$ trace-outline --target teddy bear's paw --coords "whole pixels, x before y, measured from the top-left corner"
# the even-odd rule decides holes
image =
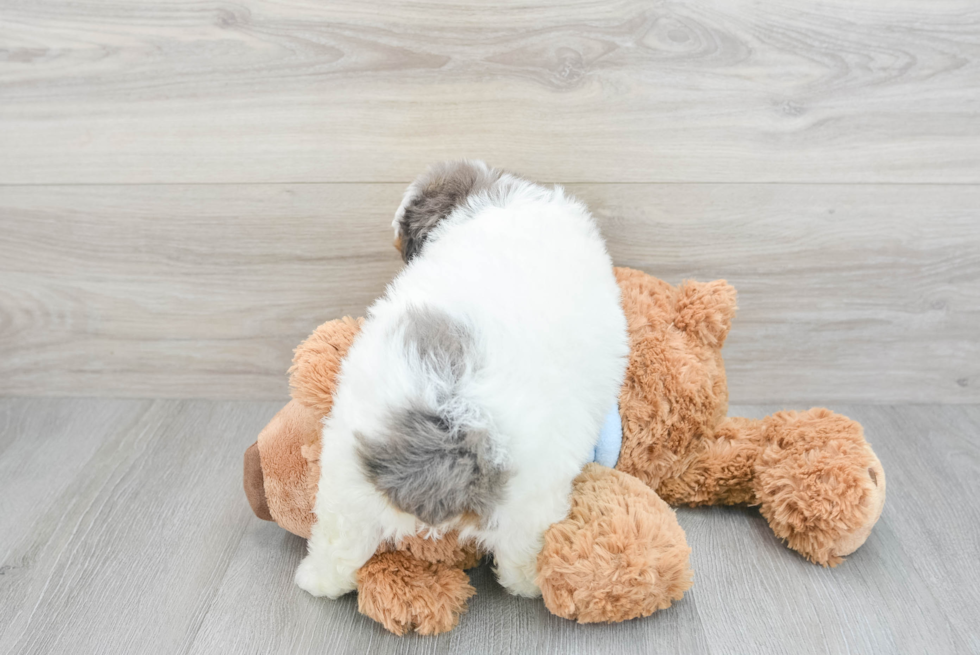
[[[346,574],[330,562],[323,562],[309,555],[299,564],[294,580],[299,587],[316,597],[326,597],[335,599],[355,589],[355,571]]]
[[[882,511],[885,499],[885,474],[880,462],[864,439],[860,424],[825,409],[814,409],[807,412],[783,412],[766,419],[767,446],[755,461],[755,491],[760,510],[777,536],[812,562],[827,566],[835,566],[865,542]]]
[[[864,544],[870,535],[873,527],[880,517],[885,503],[885,477],[884,470],[877,458],[872,454],[875,461],[866,469],[874,487],[869,487],[870,492],[865,500],[865,511],[861,512],[860,520],[855,521],[855,526],[849,530],[842,531],[832,549],[834,556],[841,558],[851,554]]]
[[[466,574],[461,568],[443,563],[423,561],[404,551],[377,553],[358,572],[358,605],[360,612],[377,621],[393,634],[402,635],[413,629],[420,634],[431,635],[450,631],[458,622],[460,615],[466,611],[467,600],[476,593]]]
[[[590,464],[576,481],[569,518],[551,526],[545,536],[545,544],[538,559],[538,581],[547,607],[553,614],[583,623],[616,622],[650,615],[680,599],[693,582],[689,561],[690,549],[673,510],[648,487],[631,475]]]

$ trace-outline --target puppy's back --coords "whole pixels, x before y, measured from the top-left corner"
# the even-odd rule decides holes
[[[492,437],[479,418],[479,411],[464,399],[461,388],[478,371],[480,360],[471,330],[445,312],[428,307],[410,307],[398,323],[393,338],[400,343],[410,379],[407,396],[390,411],[379,434],[357,434],[359,459],[367,477],[399,510],[412,514],[427,524],[435,525],[465,514],[487,516],[500,497],[506,473],[495,459]]]
[[[497,180],[484,189],[480,183],[452,208],[419,223],[426,229],[413,231],[415,247],[408,265],[372,310],[372,316],[398,328],[408,374],[386,380],[389,411],[380,431],[359,437],[361,465],[369,478],[395,506],[432,525],[469,512],[488,519],[499,504],[546,487],[549,479],[572,478],[588,458],[602,420],[618,396],[628,352],[626,328],[610,258],[588,210],[558,188],[546,188],[503,173],[493,172],[460,179]],[[399,216],[419,218],[403,208],[428,206],[416,196],[433,185],[418,183],[409,188]]]

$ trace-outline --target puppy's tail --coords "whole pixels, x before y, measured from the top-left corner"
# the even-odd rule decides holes
[[[492,460],[493,445],[490,434],[484,429],[455,425],[445,416],[410,408],[397,416],[391,429],[381,439],[373,440],[358,434],[358,455],[368,478],[400,510],[411,514],[431,526],[465,514],[487,515],[499,499],[506,478],[505,471]]]

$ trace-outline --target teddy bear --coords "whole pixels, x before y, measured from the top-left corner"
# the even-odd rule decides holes
[[[615,268],[629,331],[630,355],[619,401],[621,447],[614,469],[588,463],[572,487],[569,517],[548,528],[537,563],[537,582],[546,606],[554,614],[581,622],[619,621],[648,615],[680,599],[692,583],[688,545],[670,505],[757,505],[778,538],[811,562],[832,567],[863,544],[881,513],[885,497],[885,473],[858,423],[824,408],[779,412],[760,420],[727,417],[727,383],[721,351],[736,310],[736,291],[724,281],[705,283],[687,281],[676,288],[639,270]],[[339,366],[360,328],[361,320],[348,318],[324,323],[297,349],[290,373],[292,400],[271,421],[245,455],[245,491],[256,514],[302,536],[308,537],[319,476],[320,422],[329,414]],[[398,635],[412,629],[427,635],[452,629],[473,593],[464,570],[480,561],[479,551],[450,533],[437,538],[424,534],[382,547],[358,572],[358,608]]]
[[[550,594],[546,600],[555,613],[584,622],[618,620],[646,616],[679,600],[691,585],[690,550],[672,509],[642,482],[627,474],[590,462],[574,482],[568,518],[550,527],[547,539],[555,558],[539,558],[538,567],[557,580],[569,575],[591,591],[586,599],[581,588],[572,604],[565,593]],[[246,495],[255,514],[307,539],[315,518],[313,510],[320,474],[321,422],[330,412],[341,362],[359,330],[362,320],[347,317],[324,323],[296,350],[290,376],[292,400],[273,417],[244,455],[244,483]],[[437,538],[424,534],[385,544],[357,572],[358,609],[398,636],[412,630],[422,634],[438,634],[454,628],[474,591],[465,572],[483,559],[474,543],[460,543],[454,531]],[[588,561],[574,554],[584,550],[590,553]]]

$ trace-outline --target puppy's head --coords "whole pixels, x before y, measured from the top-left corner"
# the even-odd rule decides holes
[[[411,261],[420,251],[434,229],[470,196],[491,189],[504,174],[501,170],[492,168],[480,160],[458,160],[437,163],[431,166],[408,187],[392,223],[395,239],[395,247],[400,251],[405,262]]]

